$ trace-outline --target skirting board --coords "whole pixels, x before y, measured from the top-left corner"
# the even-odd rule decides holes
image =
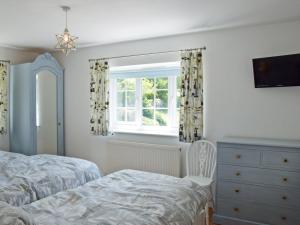
[[[258,223],[250,221],[239,219],[238,218],[226,217],[214,214],[213,217],[213,221],[215,224],[230,225],[267,225],[269,224]]]

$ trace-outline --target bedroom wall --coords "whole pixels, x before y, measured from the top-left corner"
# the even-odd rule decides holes
[[[300,21],[275,24],[246,27],[174,36],[121,43],[81,49],[67,57],[57,54],[56,55],[65,68],[65,111],[66,133],[66,155],[84,158],[94,161],[105,171],[107,151],[106,146],[107,137],[94,137],[89,134],[89,68],[88,59],[93,58],[141,53],[206,46],[208,50],[204,51],[205,89],[205,134],[206,138],[215,142],[225,136],[234,136],[291,139],[300,139],[300,87],[291,87],[256,89],[254,87],[252,64],[251,59],[257,57],[261,57],[294,53],[300,53]],[[173,61],[178,59],[178,54],[165,54],[148,57],[135,57],[110,61],[110,65],[115,66],[166,61]],[[113,138],[153,143],[168,144],[178,143],[177,138],[141,135],[116,134]]]
[[[8,47],[1,47],[0,45],[0,59],[3,60],[10,60],[11,62],[11,64],[16,64],[30,62],[34,60],[34,59],[38,54],[35,52],[28,51],[24,50],[7,48]],[[9,136],[8,134],[6,135],[0,135],[0,149],[2,150],[9,151]]]

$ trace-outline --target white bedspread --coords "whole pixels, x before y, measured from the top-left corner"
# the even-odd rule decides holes
[[[196,215],[203,209],[209,198],[209,191],[186,179],[182,179],[163,175],[131,170],[123,170],[94,181],[92,181],[78,188],[59,193],[22,207],[23,211],[23,224],[38,225],[116,225],[120,224],[125,225],[191,225]],[[28,221],[27,217],[32,218],[33,221]]]
[[[15,206],[19,206],[27,204],[62,191],[80,186],[92,180],[98,179],[101,175],[97,167],[94,163],[85,160],[67,157],[51,155],[41,155],[27,156],[20,154],[0,151],[0,200]]]

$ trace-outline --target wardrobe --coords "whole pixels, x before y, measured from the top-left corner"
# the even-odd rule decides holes
[[[9,93],[9,119],[10,151],[27,155],[42,154],[51,154],[64,155],[64,78],[64,70],[50,53],[45,53],[40,55],[31,63],[12,65],[10,70]]]

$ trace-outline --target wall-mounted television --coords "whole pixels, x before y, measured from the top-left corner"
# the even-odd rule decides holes
[[[259,58],[253,59],[253,66],[254,74],[255,88],[271,87],[292,86],[300,86],[300,54],[291,54],[293,55],[274,56],[276,57]]]

